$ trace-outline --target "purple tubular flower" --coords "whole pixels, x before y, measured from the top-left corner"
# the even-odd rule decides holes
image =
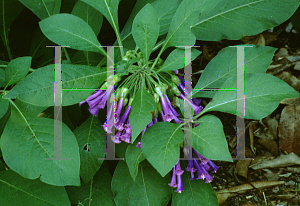
[[[120,131],[121,131],[125,128],[123,126],[130,112],[131,108],[130,104],[126,109],[120,120],[116,125],[116,129]]]
[[[165,98],[167,102],[172,113],[176,116],[180,116],[172,106],[170,101],[167,95],[165,93]]]
[[[102,125],[104,129],[107,133],[112,133],[112,131],[111,131],[114,124],[114,111],[112,111],[114,106],[114,102],[113,101],[110,105],[109,109],[108,110],[108,114],[106,122],[105,121],[104,125]]]
[[[115,115],[116,121],[117,123],[120,119],[120,117],[124,102],[124,98],[122,96],[121,98],[118,105]]]
[[[192,148],[193,147],[189,146],[189,150],[188,161],[188,168],[187,166],[186,170],[191,172],[192,173],[196,171],[196,170],[193,165],[192,149]],[[191,175],[192,177],[192,174]]]
[[[142,133],[142,137],[143,136],[147,128],[147,126],[146,126],[143,131]]]
[[[169,186],[177,188],[175,187],[177,187],[176,178],[175,169],[175,165],[173,168],[173,172],[172,176],[171,183],[168,184]]]
[[[179,84],[178,87],[181,91],[183,94],[185,91],[184,86],[181,84]]]
[[[126,132],[127,133],[131,134],[131,128],[130,124],[129,119],[128,119],[126,124],[125,124],[124,128]]]
[[[161,112],[162,120],[165,122],[166,121],[165,118],[163,111]]]
[[[114,85],[110,85],[104,93],[101,89],[93,94],[84,101],[79,103],[79,107],[80,106],[85,102],[87,102],[89,105],[89,110],[92,115],[96,116],[98,112],[102,107],[102,109],[105,107],[107,99],[110,95],[114,87],[112,86]]]
[[[193,103],[190,101],[189,102],[183,94],[180,94],[180,98],[183,99],[187,100],[187,102],[189,103],[194,110],[195,114],[196,115],[200,113],[202,111],[203,107],[202,106],[198,106]]]
[[[210,159],[208,159],[208,163],[211,168],[213,169],[213,173],[217,173],[216,172],[220,166],[216,166]]]
[[[127,133],[123,131],[123,133],[120,138],[121,138],[121,140],[127,143],[131,143],[130,139],[131,135],[131,133]]]
[[[148,128],[153,125],[153,120],[151,120],[147,126],[148,126]]]
[[[177,175],[177,181],[178,183],[177,190],[174,192],[181,193],[183,190],[182,175]]]
[[[184,81],[185,82],[183,77],[179,76],[177,76],[180,80],[182,84],[183,85],[184,85]]]
[[[202,100],[203,99],[200,99],[192,98],[193,103],[197,105],[198,106],[199,106]]]
[[[136,147],[141,148],[141,142],[137,142],[139,143],[136,145]]]
[[[175,74],[177,75],[178,74],[178,70],[174,70]]]
[[[116,143],[118,144],[121,143],[120,138],[121,132],[120,131],[114,136],[116,137],[111,136],[111,140]]]
[[[153,124],[157,123],[158,121],[156,116],[155,115],[153,122]]]
[[[194,164],[197,170],[198,178],[195,179],[204,179],[205,178],[204,171],[203,172],[204,168],[202,168],[198,161],[194,159],[193,162],[194,160]]]
[[[177,190],[175,192],[181,193],[183,191],[182,176],[182,175],[184,171],[182,170],[181,169],[180,164],[180,160],[178,160],[178,162],[175,167],[176,167],[175,170],[175,171],[177,178],[177,184],[178,182],[177,186]]]
[[[98,90],[96,91],[85,100],[79,103],[79,105],[80,107],[83,103],[88,102],[100,96],[103,92],[102,90]]]
[[[164,117],[165,121],[170,122],[172,119],[173,121],[173,116],[172,112],[171,112],[169,107],[164,97],[162,95],[161,97],[161,102],[164,113]]]

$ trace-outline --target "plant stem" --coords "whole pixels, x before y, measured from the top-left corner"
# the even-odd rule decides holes
[[[67,59],[70,64],[71,64],[71,61],[67,51],[65,47],[63,47],[63,50]]]

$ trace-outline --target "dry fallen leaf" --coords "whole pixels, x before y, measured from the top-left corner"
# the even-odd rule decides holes
[[[283,71],[283,72],[275,76],[289,84],[292,87],[296,90],[300,90],[300,80],[290,73],[286,71]]]
[[[290,105],[285,107],[282,111],[280,120],[279,125],[279,145],[280,149],[289,153],[293,152],[298,155],[300,155],[300,120],[299,122],[300,116],[300,106]]]
[[[223,204],[227,198],[238,195],[239,194],[245,193],[246,191],[254,189],[254,188],[259,189],[275,186],[286,183],[283,181],[262,181],[258,182],[253,182],[250,184],[245,184],[241,185],[226,189],[218,190],[216,191],[219,202],[219,205]]]
[[[300,159],[296,154],[292,153],[291,153],[287,155],[282,155],[275,159],[271,160],[263,160],[261,163],[257,164],[251,164],[249,167],[255,170],[260,169],[268,168],[281,167],[285,167],[293,165],[300,165]]]
[[[260,144],[266,148],[269,152],[275,156],[278,156],[278,147],[277,143],[273,140],[267,139],[259,139],[258,142]]]

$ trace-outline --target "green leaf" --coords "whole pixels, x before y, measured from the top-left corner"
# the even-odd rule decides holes
[[[6,111],[0,119],[0,138],[2,134],[8,120],[11,114],[11,107],[9,104],[8,107],[6,110]],[[2,114],[3,110],[5,110],[5,106],[6,103],[3,104],[3,102],[2,103],[0,106],[4,106],[2,109],[1,107],[1,112]],[[2,156],[1,151],[1,149],[0,150],[0,157]],[[9,100],[4,100],[4,101],[8,101]],[[0,147],[1,148],[1,146]]]
[[[153,168],[150,164],[146,162],[139,166],[139,171],[135,182],[133,182],[130,176],[128,169],[126,165],[123,161],[120,161],[117,166],[117,167],[113,176],[112,185],[112,190],[116,204],[119,206],[127,205],[131,206],[138,205],[165,205],[169,202],[171,193],[171,189],[168,185],[171,179],[169,175],[163,178]]]
[[[136,16],[133,22],[132,29],[132,34],[135,41],[137,45],[140,49],[144,56],[146,62],[147,62],[150,56],[152,50],[155,45],[156,42],[159,34],[159,24],[157,15],[151,4],[147,3],[140,11]]]
[[[134,99],[131,105],[131,111],[129,116],[129,120],[132,131],[132,135],[131,142],[134,142],[137,137],[144,129],[150,122],[152,118],[152,116],[151,112],[155,110],[156,106],[156,104],[153,98],[144,88],[140,88],[136,94]]]
[[[167,122],[157,122],[147,129],[142,138],[141,144],[142,150],[144,154],[147,159],[160,174],[163,178],[173,167],[178,161],[179,155],[180,157],[179,143],[184,140],[184,135],[181,129],[181,125]]]
[[[79,90],[77,89],[89,88],[95,88],[99,87],[102,82],[106,79],[107,73],[106,68],[100,68],[88,66],[80,65],[62,64],[62,89],[76,89],[78,90],[63,90],[62,93],[63,100],[62,102],[62,106],[72,105],[80,102],[87,98],[87,97],[93,93],[93,91],[83,90]],[[54,78],[54,69],[55,65],[53,64],[39,69],[29,75],[21,81],[11,90],[2,98],[18,98],[24,102],[40,106],[54,106],[54,86],[53,82]]]
[[[17,98],[16,98],[14,102],[20,110],[23,113],[27,116],[37,117],[39,114],[48,108],[47,106],[38,106],[31,104],[28,103],[21,100]],[[54,114],[54,111],[53,112]]]
[[[190,26],[197,22],[198,18],[198,14],[203,3],[202,0],[183,0],[179,6],[171,22],[167,37],[166,38],[165,42],[161,50],[162,51],[169,47],[173,46],[177,46],[194,45],[196,40],[195,36],[194,35],[191,31]]]
[[[31,64],[31,57],[18,57],[20,58],[13,59],[8,65],[5,71],[5,75],[6,87],[16,83],[26,76],[30,68]]]
[[[10,170],[0,172],[0,188],[1,192],[0,194],[1,204],[6,205],[15,206],[20,205],[29,204],[33,206],[41,206],[39,205],[51,206],[55,205],[60,206],[64,206],[71,205],[68,197],[64,187],[58,187],[43,183],[38,180],[30,180],[23,177],[11,170]]]
[[[151,3],[155,1],[156,0],[140,0],[136,2],[134,7],[123,29],[120,35],[122,42],[130,38],[132,38],[132,24],[134,20],[134,19],[137,14],[147,3]],[[119,42],[116,41],[114,45],[115,45]]]
[[[23,4],[29,9],[38,17],[42,20],[55,14],[57,14],[60,12],[61,4],[61,0],[33,0],[35,1],[29,0],[18,0]]]
[[[192,24],[191,29],[198,40],[211,41],[218,41],[222,39],[238,40],[245,36],[251,36],[262,32],[268,29],[279,25],[291,17],[291,15],[295,12],[299,5],[299,0],[295,0],[281,1],[277,0],[259,1],[248,0],[244,1],[237,0],[233,0],[229,2],[226,0],[221,0],[217,1],[205,1],[201,7],[200,19],[196,23]]]
[[[207,89],[220,88],[227,79],[234,76],[235,78],[237,75],[237,48],[233,47],[226,47],[219,52],[208,64],[204,70],[193,92],[193,97],[211,97],[211,98],[215,95],[216,91],[200,91],[200,89],[205,88]],[[272,47],[261,46],[257,46],[253,45],[253,47],[248,47],[244,48],[244,61],[245,73],[266,73],[268,67],[271,63],[274,54],[277,49]],[[235,88],[236,86],[232,87]]]
[[[258,73],[250,74],[252,73],[245,73],[245,119],[254,119],[258,120],[263,118],[272,113],[278,106],[280,102],[284,99],[289,98],[300,97],[300,93],[296,91],[285,82],[271,75]],[[236,90],[232,91],[218,91],[211,102],[199,113],[201,114],[210,111],[219,111],[228,113],[236,115]],[[222,86],[222,88],[231,88],[236,86],[236,77],[230,77]]]
[[[90,26],[86,22],[80,18],[74,15],[70,14],[57,14],[43,20],[39,22],[40,27],[45,36],[52,41],[57,44],[61,46],[69,46],[74,49],[86,51],[98,52],[106,56],[106,52],[101,46],[94,32]]]
[[[26,117],[12,106],[11,115],[7,123],[0,140],[1,148],[3,155],[3,159],[10,168],[24,177],[30,179],[35,179],[40,178],[41,181],[48,184],[60,186],[71,185],[80,185],[79,171],[80,167],[80,161],[78,145],[75,136],[67,126],[62,122],[62,158],[71,158],[68,160],[45,160],[45,158],[54,158],[54,122],[58,120],[34,117],[36,118]]]
[[[0,88],[3,87],[5,87],[6,83],[5,82],[5,70],[0,68]]]
[[[218,206],[218,199],[216,193],[213,189],[210,183],[205,183],[205,181],[203,180],[190,180],[190,173],[186,171],[182,174],[183,186],[184,191],[181,193],[172,192],[172,206],[179,206],[183,205],[192,206],[198,205],[213,206]]]
[[[0,119],[5,115],[9,107],[9,101],[6,99],[0,98]]]
[[[130,197],[129,198],[130,190],[134,183],[131,177],[127,166],[125,162],[126,161],[119,161],[117,166],[114,172],[112,179],[111,186],[111,190],[113,194],[114,200],[117,206],[127,206],[129,205]]]
[[[223,125],[218,117],[211,115],[206,115],[197,120],[200,125],[192,129],[192,145],[194,149],[206,158],[213,160],[231,161],[231,156],[229,152],[227,143],[223,129]]]
[[[118,12],[119,0],[81,0],[81,1],[86,3],[93,7],[97,10],[101,12],[106,18],[113,28],[116,33],[119,32],[118,17]]]
[[[170,71],[180,69],[188,65],[186,64],[185,63],[185,50],[177,48],[171,52],[159,70],[162,71]],[[192,57],[191,61],[195,60],[202,52],[196,49],[192,48],[191,51],[191,57]]]
[[[85,21],[92,29],[97,37],[99,33],[102,25],[103,19],[103,18],[102,14],[97,10],[89,5],[81,1],[78,1],[75,5],[72,11],[72,14],[79,17]]]
[[[126,150],[125,157],[126,162],[128,166],[129,170],[131,176],[134,181],[136,180],[136,177],[138,173],[138,169],[139,163],[145,159],[144,155],[141,149],[137,147],[136,146],[139,141],[140,143],[140,138],[137,138],[135,142],[133,144],[129,144]]]
[[[152,3],[151,4],[156,12],[159,22],[160,27],[159,36],[166,34],[168,31],[173,17],[177,9],[181,2],[181,0],[172,0],[172,2],[171,4],[169,0],[157,0]]]
[[[74,134],[76,137],[78,142],[80,157],[80,175],[85,184],[90,181],[99,169],[103,161],[104,160],[98,160],[98,158],[104,158],[106,151],[106,134],[101,125],[98,119],[92,115],[82,124],[74,130]]]
[[[68,186],[67,185],[66,190],[69,196],[70,201],[74,204],[89,206],[115,206],[115,204],[111,190],[111,183],[112,177],[111,175],[106,161],[104,161],[100,168],[91,181],[86,184],[82,184],[80,187]]]

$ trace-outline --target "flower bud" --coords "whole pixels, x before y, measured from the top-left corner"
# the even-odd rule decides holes
[[[129,100],[128,106],[129,105],[131,105],[133,100],[134,100],[134,97],[131,97]]]
[[[160,86],[156,86],[155,89],[155,90],[159,96],[162,96],[163,95],[163,91],[161,87]]]
[[[171,79],[173,83],[175,83],[177,85],[181,83],[180,79],[175,75],[172,75]]]
[[[121,98],[121,92],[122,88],[118,88],[116,91],[116,96],[115,97],[118,102]]]
[[[157,64],[159,66],[160,66],[165,62],[160,58],[159,58]]]
[[[180,91],[176,85],[175,85],[171,88],[173,92],[176,96],[180,96],[181,92]]]
[[[127,95],[129,91],[128,88],[122,88],[120,93],[121,97],[125,98]]]
[[[124,107],[126,106],[128,102],[128,98],[124,98],[123,108]]]
[[[158,94],[156,93],[154,93],[153,96],[154,99],[157,104],[159,102],[159,98],[160,98]]]

